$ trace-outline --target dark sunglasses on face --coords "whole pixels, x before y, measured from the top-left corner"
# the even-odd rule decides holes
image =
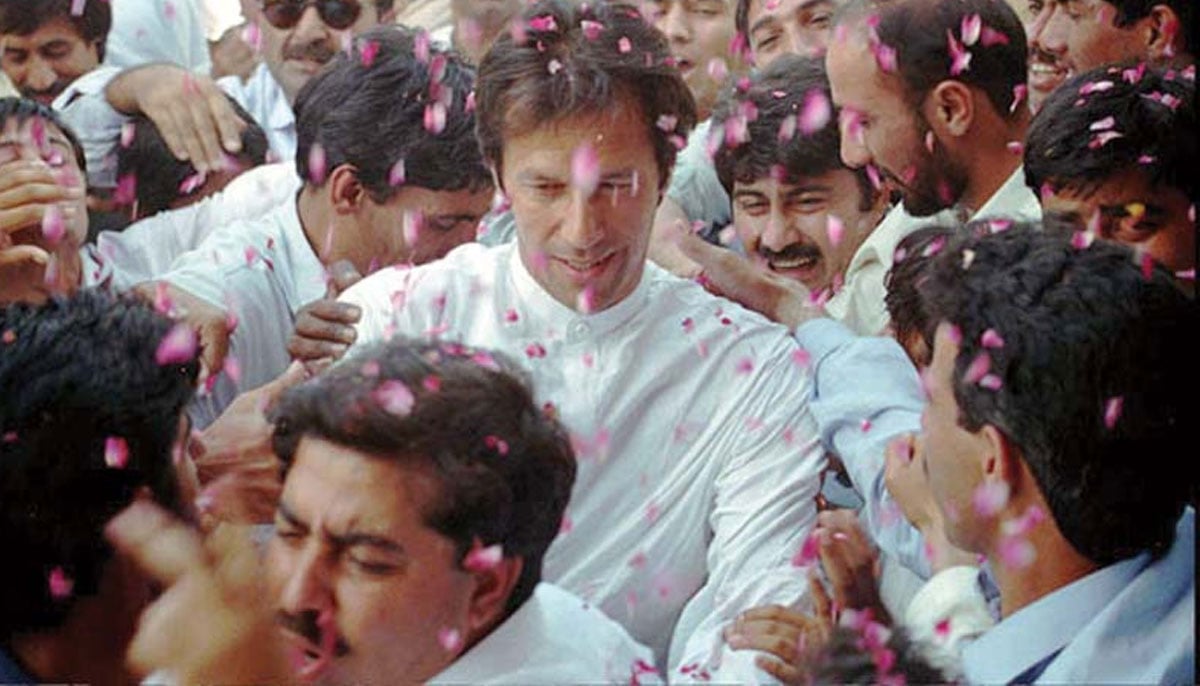
[[[280,29],[289,29],[297,25],[309,5],[316,6],[320,19],[331,28],[337,30],[347,29],[356,22],[361,12],[362,8],[357,0],[263,0],[262,9],[264,16],[273,27]]]

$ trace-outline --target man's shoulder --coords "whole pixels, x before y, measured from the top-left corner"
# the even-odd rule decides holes
[[[420,265],[395,265],[381,269],[368,276],[345,292],[342,299],[361,304],[389,299],[399,290],[434,290],[445,293],[461,289],[466,290],[477,289],[481,282],[494,280],[499,273],[508,268],[513,245],[486,246],[475,242],[460,245],[442,258]]]
[[[678,328],[681,333],[708,336],[715,333],[730,332],[737,335],[719,337],[721,343],[736,347],[755,342],[775,340],[786,347],[793,347],[795,343],[787,328],[728,299],[712,294],[695,281],[681,278],[650,264],[644,277],[648,280],[648,308],[646,313],[655,326]]]

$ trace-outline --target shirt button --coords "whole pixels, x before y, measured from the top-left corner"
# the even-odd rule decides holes
[[[573,341],[577,341],[586,337],[590,332],[590,327],[585,321],[578,320],[571,323],[568,330],[569,338]]]

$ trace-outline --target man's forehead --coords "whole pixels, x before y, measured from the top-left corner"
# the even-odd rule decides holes
[[[0,33],[0,46],[11,48],[31,49],[55,41],[80,41],[84,40],[82,35],[68,17],[62,16],[57,16],[49,19],[27,34],[5,33]]]

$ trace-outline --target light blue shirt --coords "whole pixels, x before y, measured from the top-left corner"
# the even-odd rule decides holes
[[[1034,683],[1195,683],[1194,649],[1195,629],[1195,512],[1189,507],[1177,524],[1175,541],[1165,556],[1154,562],[1147,553],[1112,564],[1049,594],[1009,616],[968,646],[963,653],[963,670],[969,683],[1005,684],[1056,650],[1062,649]]]
[[[905,518],[883,482],[886,445],[898,436],[919,431],[924,398],[918,374],[899,344],[890,337],[859,337],[844,324],[832,319],[822,318],[803,323],[795,332],[796,340],[811,356],[815,382],[814,396],[810,404],[824,447],[840,457],[855,488],[865,502],[860,518],[868,532],[880,548],[923,578],[928,578],[931,572],[921,534]],[[864,420],[869,422],[864,431]]]

